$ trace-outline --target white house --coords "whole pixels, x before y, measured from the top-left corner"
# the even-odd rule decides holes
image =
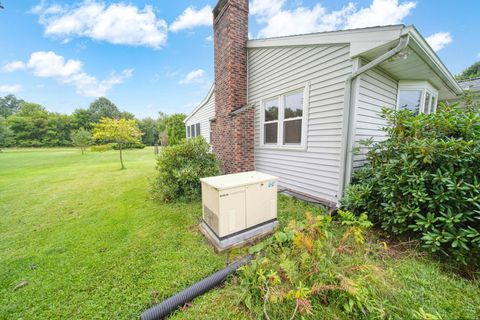
[[[280,177],[279,186],[292,192],[332,205],[337,205],[345,186],[349,183],[354,168],[362,165],[364,157],[353,154],[352,149],[361,140],[372,137],[377,142],[386,136],[381,129],[385,124],[379,114],[382,107],[407,108],[416,112],[435,112],[438,101],[455,99],[462,91],[452,75],[414,26],[397,25],[318,33],[254,40],[248,40],[248,0],[220,0],[214,10],[215,82],[204,101],[194,109],[185,121],[188,137],[200,134],[211,143],[214,151],[222,161],[225,173],[245,171],[253,169]]]

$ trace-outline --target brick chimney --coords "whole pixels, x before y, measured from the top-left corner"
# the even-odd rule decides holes
[[[215,119],[212,123],[212,140],[213,150],[222,162],[224,173],[233,173],[254,170],[254,108],[247,106],[247,54],[248,26],[248,0],[219,0],[213,11],[214,19],[214,57],[215,79]]]

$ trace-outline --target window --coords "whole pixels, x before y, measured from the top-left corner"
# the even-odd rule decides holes
[[[277,96],[275,98],[264,100],[262,106],[262,125],[263,135],[262,139],[264,147],[304,147],[304,133],[305,121],[304,117],[306,113],[305,108],[304,95],[304,90],[299,90]]]
[[[197,123],[195,127],[196,127],[195,132],[196,130],[196,136],[200,135],[201,133],[200,127],[200,123]]]
[[[278,136],[278,127],[279,105],[279,99],[278,98],[265,102],[264,107],[264,144],[277,144]]]
[[[421,90],[402,90],[400,91],[399,104],[399,108],[400,110],[404,109],[408,109],[409,110],[414,114],[418,114],[420,111],[421,100],[422,92]]]
[[[300,144],[301,142],[302,125],[303,113],[303,92],[299,92],[285,96],[284,113],[283,144]]]
[[[191,138],[200,135],[201,131],[200,130],[200,123],[195,123],[197,124],[188,125],[186,129],[187,129],[187,138]]]
[[[399,83],[398,100],[398,109],[408,109],[414,114],[424,113],[428,114],[436,111],[436,107],[438,99],[438,91],[426,81],[402,81]]]

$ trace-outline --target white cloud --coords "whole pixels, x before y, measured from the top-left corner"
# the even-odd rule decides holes
[[[398,24],[402,22],[405,17],[416,7],[416,3],[411,1],[399,4],[399,0],[373,0],[372,4],[369,7],[361,9],[351,15],[347,19],[346,28],[357,28],[375,26]]]
[[[80,60],[67,59],[51,51],[39,51],[31,54],[30,58],[28,62],[15,61],[4,66],[3,70],[10,66],[10,72],[20,69],[11,67],[13,65],[23,66],[23,68],[32,72],[35,76],[40,77],[53,78],[61,83],[71,85],[75,87],[78,94],[89,97],[94,97],[105,96],[110,89],[115,85],[122,83],[126,79],[132,76],[133,70],[129,69],[123,70],[120,74],[112,73],[107,79],[99,80],[83,71],[83,64]]]
[[[450,33],[448,32],[438,32],[426,38],[426,40],[430,46],[431,46],[434,51],[438,51],[440,50],[453,41],[453,39]]]
[[[151,47],[157,49],[161,47],[167,41],[167,23],[162,19],[157,18],[152,6],[147,5],[142,9],[130,4],[122,3],[115,3],[108,5],[102,2],[95,0],[86,0],[79,5],[68,7],[62,7],[56,5],[45,7],[43,2],[31,10],[31,12],[39,15],[39,21],[45,28],[44,35],[58,37],[67,43],[72,37],[87,37],[95,40],[104,41],[115,44],[120,44]]]
[[[369,7],[357,9],[353,3],[349,3],[340,9],[333,11],[329,11],[324,7],[319,4],[317,4],[311,8],[301,6],[291,10],[284,8],[285,0],[253,0],[251,4],[251,13],[259,24],[263,26],[259,32],[257,37],[270,37],[326,31],[382,25],[388,25],[401,23],[404,18],[408,15],[415,6],[415,2],[405,2],[401,3],[397,0],[373,0]]]
[[[204,70],[202,69],[198,69],[190,72],[181,80],[180,79],[179,84],[184,84],[199,83],[203,83],[205,80],[205,76],[206,74]]]
[[[204,39],[209,42],[213,42],[213,37],[211,34],[210,36],[208,36]]]
[[[12,85],[0,85],[0,94],[14,94],[19,92],[22,90],[22,86],[19,84],[16,84]]]
[[[13,61],[9,63],[7,63],[4,67],[3,65],[2,71],[7,72],[11,72],[19,70],[25,69],[26,66],[25,65],[22,61]]]
[[[193,7],[189,7],[183,11],[181,15],[177,17],[173,23],[169,27],[170,31],[176,32],[187,29],[191,29],[198,26],[211,26],[213,20],[212,13],[212,9],[210,5],[207,5],[201,9],[197,10]]]

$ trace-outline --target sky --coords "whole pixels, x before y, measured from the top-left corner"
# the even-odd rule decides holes
[[[105,96],[123,110],[131,112],[140,118],[157,116],[158,112],[173,113],[188,113],[205,97],[213,80],[213,50],[211,12],[216,0],[181,1],[103,0],[70,1],[40,0],[0,0],[4,8],[0,13],[0,96],[12,93],[25,100],[42,104],[50,111],[70,113],[77,108],[87,108],[96,97]],[[257,38],[401,23],[416,26],[452,73],[456,74],[480,59],[479,21],[480,0],[316,0],[250,0],[249,38]]]

